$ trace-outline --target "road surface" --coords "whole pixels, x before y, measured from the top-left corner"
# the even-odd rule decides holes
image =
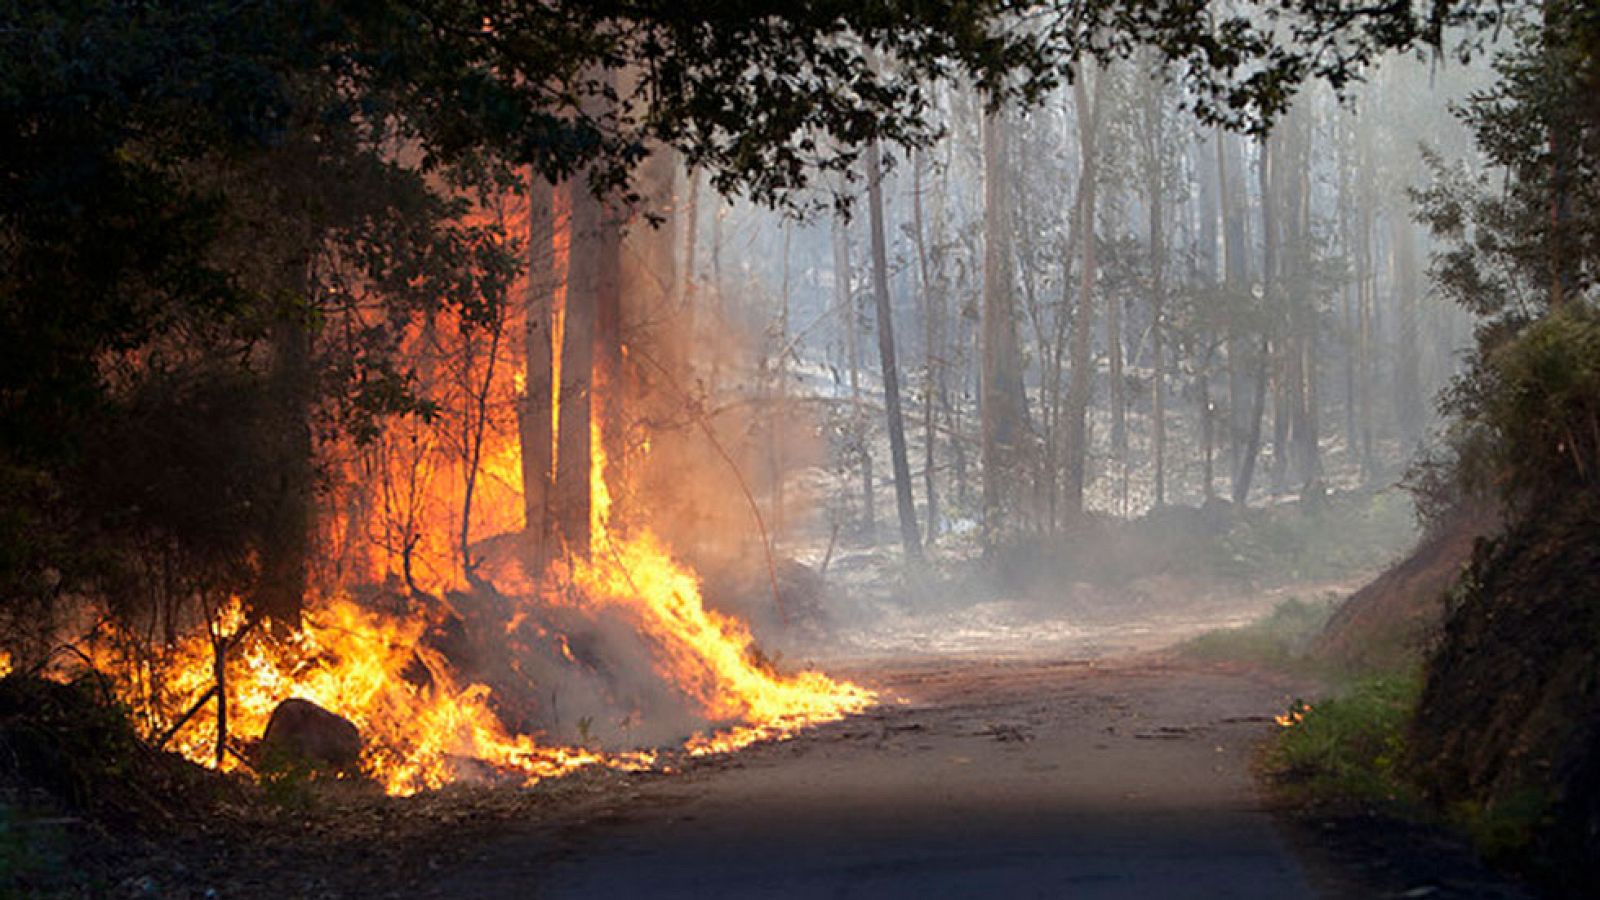
[[[881,665],[855,675],[893,699],[870,714],[819,728],[788,742],[758,747],[644,784],[634,800],[600,818],[510,830],[418,888],[419,896],[493,898],[911,898],[1000,897],[1143,898],[1180,897],[1290,898],[1316,896],[1311,879],[1280,834],[1251,775],[1252,756],[1291,697],[1287,686],[1255,671],[1143,655],[1119,660],[991,663],[947,660]]]

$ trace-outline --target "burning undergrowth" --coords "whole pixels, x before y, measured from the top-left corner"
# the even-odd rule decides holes
[[[594,764],[627,769],[652,767],[657,747],[678,747],[692,755],[728,751],[861,710],[873,699],[870,692],[812,671],[783,675],[769,662],[742,621],[706,607],[697,580],[650,531],[619,539],[602,529],[594,558],[575,557],[554,563],[536,584],[511,561],[496,571],[519,586],[504,592],[487,583],[437,599],[425,594],[369,591],[362,599],[340,594],[313,602],[300,629],[279,635],[250,621],[242,604],[230,602],[211,627],[180,640],[155,657],[123,654],[117,632],[107,631],[92,646],[91,662],[131,711],[142,734],[198,762],[230,770],[262,768],[260,737],[283,700],[304,699],[351,722],[362,735],[360,770],[393,794],[409,794],[464,780],[527,784]],[[225,713],[215,714],[220,689]]]
[[[700,577],[660,533],[667,528],[694,558],[759,558],[766,538],[743,472],[759,468],[730,435],[750,434],[751,422],[713,422],[704,398],[684,391],[697,378],[680,347],[699,339],[699,330],[674,320],[674,298],[650,293],[662,279],[634,270],[652,255],[645,246],[622,256],[591,208],[583,230],[573,224],[592,199],[580,187],[521,207],[481,210],[532,235],[525,304],[511,304],[490,321],[469,323],[438,311],[408,324],[398,346],[432,415],[395,421],[365,441],[319,435],[317,453],[328,481],[318,498],[308,591],[297,624],[262,609],[246,591],[182,594],[137,625],[85,604],[89,635],[66,670],[92,669],[127,709],[144,739],[214,768],[262,773],[273,765],[269,727],[284,701],[303,700],[353,726],[360,736],[358,771],[392,794],[410,794],[460,782],[527,784],[585,767],[650,768],[664,748],[693,755],[731,750],[859,711],[873,700],[871,692],[814,671],[780,672],[741,618],[704,602]],[[731,357],[718,376],[728,392],[754,377]],[[643,245],[662,239],[630,234]]]

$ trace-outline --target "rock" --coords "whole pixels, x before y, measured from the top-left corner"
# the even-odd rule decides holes
[[[308,767],[314,771],[350,774],[358,773],[362,741],[358,729],[350,721],[311,702],[301,699],[284,700],[273,712],[258,748],[259,757],[266,767]]]

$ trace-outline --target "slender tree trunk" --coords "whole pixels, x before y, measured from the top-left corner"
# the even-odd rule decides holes
[[[1074,319],[1071,352],[1071,373],[1068,392],[1064,437],[1067,453],[1067,475],[1064,495],[1065,515],[1071,523],[1081,521],[1084,512],[1089,434],[1086,418],[1092,394],[1092,335],[1094,319],[1094,293],[1097,276],[1096,246],[1097,190],[1098,173],[1097,146],[1098,113],[1101,107],[1107,76],[1102,72],[1096,78],[1093,104],[1084,86],[1087,70],[1073,85],[1078,114],[1078,128],[1081,163],[1078,193],[1078,228],[1080,239],[1080,265],[1077,312]]]
[[[1233,503],[1241,507],[1247,504],[1261,442],[1262,423],[1272,361],[1272,339],[1269,331],[1261,337],[1254,397],[1247,424],[1248,431],[1241,453],[1241,463],[1233,488]],[[1271,164],[1271,141],[1262,141],[1259,173],[1262,190],[1263,245],[1262,278],[1263,287],[1262,304],[1269,311],[1277,302],[1277,246],[1278,238],[1270,187]]]
[[[923,199],[925,156],[920,150],[915,152],[913,163],[913,234],[918,261],[919,283],[921,291],[924,332],[924,365],[922,391],[923,463],[927,544],[932,545],[939,534],[939,508],[935,474],[936,459],[935,399],[939,391],[939,347],[942,313],[942,296],[936,297],[937,290],[933,283],[925,237]]]
[[[922,559],[921,539],[916,519],[900,395],[892,312],[888,281],[888,271],[883,202],[881,185],[882,169],[878,145],[874,142],[867,148],[868,191],[873,279],[880,361],[884,390],[894,483],[902,544],[908,563]]]
[[[1209,373],[1203,368],[1198,378],[1198,385],[1201,425],[1201,438],[1203,450],[1202,492],[1203,500],[1208,503],[1215,498],[1215,430],[1213,404],[1211,398]]]
[[[571,218],[568,275],[561,350],[557,452],[552,524],[569,553],[588,554],[590,546],[591,484],[591,429],[592,395],[602,252],[603,209],[584,182],[571,180],[565,185],[570,197]]]
[[[530,185],[529,269],[527,279],[523,343],[525,366],[524,390],[518,416],[524,511],[524,562],[533,578],[541,574],[547,561],[548,519],[553,472],[552,387],[554,292],[557,285],[556,275],[554,190],[542,176],[534,175]]]
[[[1112,421],[1111,426],[1112,453],[1117,463],[1119,515],[1126,516],[1128,511],[1128,487],[1129,469],[1126,412],[1127,407],[1124,368],[1123,329],[1122,320],[1123,300],[1120,294],[1114,291],[1106,298],[1106,332],[1108,359],[1108,374]]]
[[[1165,327],[1164,314],[1165,288],[1165,188],[1164,98],[1158,85],[1152,85],[1153,97],[1150,108],[1150,172],[1148,176],[1149,216],[1149,242],[1151,257],[1152,351],[1152,430],[1154,481],[1154,504],[1158,509],[1166,504],[1166,443],[1165,398],[1166,366],[1164,352]]]
[[[1373,346],[1375,336],[1374,321],[1374,268],[1372,260],[1373,208],[1377,198],[1370,169],[1374,165],[1365,128],[1360,131],[1358,209],[1358,232],[1356,240],[1356,272],[1358,288],[1357,359],[1357,386],[1359,441],[1359,463],[1362,480],[1367,481],[1376,476],[1376,461],[1374,439],[1373,383],[1374,371]]]
[[[1221,132],[1213,132],[1206,144],[1197,148],[1196,161],[1200,184],[1196,197],[1199,208],[1199,251],[1197,257],[1201,268],[1202,286],[1215,289],[1220,283],[1218,248],[1222,165]],[[1215,420],[1210,381],[1214,359],[1214,335],[1209,327],[1202,326],[1198,335],[1190,334],[1191,353],[1195,358],[1195,370],[1200,432],[1202,473],[1202,500],[1207,503],[1215,497]],[[1208,151],[1215,156],[1215,165],[1207,165]]]
[[[791,245],[792,241],[792,225],[785,224],[783,234],[782,274],[780,296],[780,308],[775,345],[777,357],[773,360],[775,387],[773,401],[768,413],[770,420],[768,431],[769,467],[772,495],[772,522],[769,530],[771,543],[776,549],[783,537],[786,520],[785,497],[785,463],[782,445],[785,437],[782,433],[787,416],[787,364],[789,333]]]
[[[471,553],[471,517],[482,459],[482,453],[490,422],[489,400],[494,384],[504,326],[504,312],[503,307],[489,327],[488,343],[481,380],[473,380],[474,341],[471,333],[463,334],[463,396],[467,403],[463,411],[461,443],[464,480],[458,539],[463,575],[469,584],[475,584],[478,561],[473,559]]]
[[[854,289],[849,237],[845,220],[841,215],[833,220],[833,247],[836,300],[845,325],[847,367],[852,406],[849,437],[860,463],[861,480],[862,531],[869,541],[875,543],[876,525],[871,453],[867,437],[866,418],[861,393],[859,363],[858,311]]]
[[[1323,492],[1320,452],[1319,365],[1319,336],[1321,324],[1316,303],[1306,296],[1296,301],[1295,309],[1298,317],[1297,342],[1299,353],[1297,391],[1298,403],[1294,432],[1299,450],[1297,464],[1301,481],[1302,501],[1319,500]],[[1295,161],[1291,167],[1295,182],[1293,221],[1297,259],[1307,266],[1311,257],[1312,227],[1311,140],[1313,124],[1308,110],[1302,109],[1298,122]]]
[[[1339,156],[1338,183],[1338,215],[1340,246],[1352,265],[1352,276],[1341,287],[1339,292],[1341,321],[1340,346],[1342,353],[1344,417],[1344,435],[1347,461],[1355,459],[1359,443],[1357,381],[1357,342],[1359,295],[1359,273],[1354,270],[1359,261],[1356,241],[1354,172],[1359,162],[1355,157],[1349,116],[1340,116],[1337,127],[1337,145]]]
[[[591,415],[598,415],[599,435],[606,462],[605,472],[614,504],[622,499],[626,462],[624,400],[622,277],[621,241],[623,212],[618,203],[609,200],[600,204],[600,219],[595,237],[596,265],[594,276],[594,355],[591,391]]]
[[[684,323],[683,336],[690,337],[694,336],[694,329],[698,290],[697,255],[698,243],[699,201],[702,177],[698,168],[690,168],[686,175],[686,198],[682,215],[682,266],[680,286],[680,303]]]
[[[1395,400],[1400,434],[1408,449],[1421,439],[1426,413],[1422,392],[1420,369],[1421,350],[1418,338],[1418,270],[1413,226],[1408,218],[1397,215],[1392,218],[1395,266],[1394,281],[1396,293],[1398,351],[1395,356]]]
[[[1217,130],[1216,137],[1219,193],[1223,223],[1224,290],[1231,304],[1243,303],[1250,279],[1249,238],[1246,221],[1243,160],[1236,141],[1230,134]],[[1225,349],[1228,381],[1227,438],[1230,479],[1237,480],[1243,468],[1243,454],[1250,428],[1249,413],[1252,406],[1249,369],[1250,343],[1234,317],[1226,325]]]
[[[1270,343],[1263,337],[1259,349],[1259,369],[1255,383],[1255,392],[1250,413],[1250,424],[1242,453],[1242,466],[1233,486],[1233,503],[1238,507],[1244,507],[1247,503],[1260,446],[1268,379],[1267,367],[1270,359]]]
[[[273,360],[269,376],[271,401],[277,421],[277,453],[271,476],[277,481],[276,500],[271,509],[269,531],[261,551],[261,583],[255,607],[273,621],[292,629],[299,625],[307,586],[313,515],[313,444],[311,426],[313,379],[310,328],[301,314],[286,311],[272,327]],[[307,264],[305,283],[311,282]]]

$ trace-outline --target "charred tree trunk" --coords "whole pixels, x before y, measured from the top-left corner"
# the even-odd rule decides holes
[[[907,561],[919,561],[922,556],[920,534],[916,520],[900,396],[892,311],[888,282],[888,271],[883,202],[881,185],[882,171],[878,145],[874,143],[867,148],[868,191],[873,279],[879,350],[901,540]]]
[[[276,501],[268,512],[266,534],[261,547],[261,581],[255,600],[256,609],[271,620],[289,628],[299,626],[308,579],[308,565],[311,547],[314,471],[311,425],[313,382],[311,332],[303,312],[285,310],[273,327],[269,392],[277,427],[277,449],[270,477],[277,480]]]

